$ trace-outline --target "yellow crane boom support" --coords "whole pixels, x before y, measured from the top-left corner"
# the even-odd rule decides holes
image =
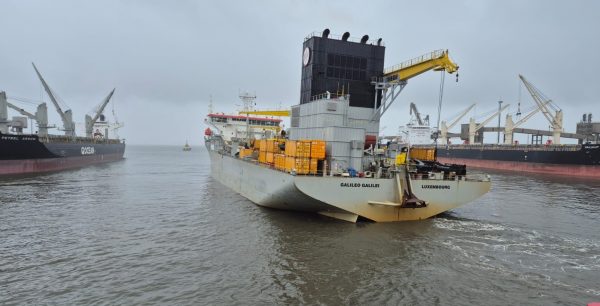
[[[445,70],[446,72],[451,74],[458,71],[459,66],[451,60],[447,50],[437,50],[412,59],[384,70],[384,77],[390,81],[395,80],[407,80],[430,70],[434,70],[438,71]]]
[[[255,110],[253,111],[240,111],[239,114],[257,115],[272,116],[289,117],[290,115],[290,111],[288,110]]]

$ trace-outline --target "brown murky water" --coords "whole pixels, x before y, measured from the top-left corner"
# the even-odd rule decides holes
[[[492,173],[493,191],[476,202],[429,220],[388,224],[365,223],[351,224],[313,215],[260,208],[211,179],[208,156],[200,147],[187,154],[177,147],[141,147],[129,146],[126,161],[45,175],[0,179],[0,304],[241,304],[347,304],[540,305],[555,304],[578,305],[600,300],[600,182],[541,176],[522,176],[504,173]]]

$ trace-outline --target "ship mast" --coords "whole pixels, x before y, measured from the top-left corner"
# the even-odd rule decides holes
[[[66,136],[75,137],[75,125],[72,119],[72,113],[70,109],[63,112],[54,95],[52,91],[38,70],[34,63],[32,63],[33,67],[35,70],[45,90],[53,103],[63,122],[63,128]]]
[[[246,112],[246,140],[249,141],[251,137],[250,136],[249,112],[254,111],[256,96],[255,94],[251,94],[247,92],[246,92],[238,94],[240,99],[241,99],[243,103],[243,107],[242,112]]]
[[[100,117],[106,106],[110,100],[114,93],[115,89],[113,89],[103,101],[99,106],[96,111],[93,118],[91,116],[87,115],[86,115],[85,119],[86,123],[86,137],[91,138],[93,133],[93,129],[94,125]]]

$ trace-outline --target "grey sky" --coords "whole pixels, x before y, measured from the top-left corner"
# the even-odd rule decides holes
[[[119,134],[133,144],[181,144],[187,139],[195,145],[201,142],[209,95],[213,96],[215,110],[227,112],[236,109],[238,90],[256,92],[260,108],[297,105],[299,97],[302,41],[309,33],[327,28],[338,35],[348,30],[354,38],[367,34],[372,38],[383,37],[386,47],[386,67],[436,49],[447,49],[460,67],[459,83],[454,83],[454,76],[446,76],[443,119],[474,102],[479,102],[476,112],[483,113],[496,107],[498,98],[511,103],[515,112],[519,93],[517,74],[522,73],[565,111],[565,130],[571,132],[584,111],[593,113],[600,120],[600,62],[596,59],[600,45],[600,2],[594,1],[371,1],[2,1],[0,64],[0,89],[12,96],[40,99],[41,88],[30,63],[34,61],[50,85],[73,110],[75,121],[82,122],[84,114],[92,110],[113,87],[117,88],[114,98],[117,115],[127,125]],[[430,113],[435,120],[440,73],[430,72],[411,80],[398,101],[383,119],[384,134],[392,134],[408,120],[408,102],[416,102],[422,113]],[[548,128],[543,116],[539,113],[526,127]],[[533,104],[524,88],[521,93],[523,109]],[[50,121],[60,125],[59,119],[51,107]]]

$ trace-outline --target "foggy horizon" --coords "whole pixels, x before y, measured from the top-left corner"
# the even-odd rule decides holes
[[[115,87],[115,94],[105,113],[111,121],[113,104],[119,120],[126,125],[118,133],[129,144],[166,145],[201,144],[209,100],[212,95],[214,112],[234,112],[239,104],[238,93],[246,91],[257,94],[257,107],[263,109],[286,108],[299,103],[302,42],[312,32],[329,28],[334,35],[349,31],[354,38],[368,33],[371,39],[383,38],[386,48],[386,68],[437,49],[448,49],[451,57],[460,67],[458,83],[455,75],[446,75],[441,120],[448,119],[472,103],[479,103],[473,114],[480,115],[498,108],[498,99],[511,104],[510,112],[515,113],[520,100],[522,112],[535,104],[517,77],[520,73],[564,110],[564,132],[573,132],[583,113],[591,113],[600,120],[598,63],[594,59],[600,22],[597,17],[600,4],[596,2],[561,3],[508,1],[491,3],[461,1],[420,4],[382,1],[373,6],[386,9],[363,11],[361,2],[273,1],[257,5],[245,3],[232,4],[189,1],[171,3],[156,1],[114,1],[92,2],[62,1],[8,1],[3,3],[4,15],[0,20],[5,48],[0,49],[0,91],[6,91],[8,96],[47,101],[50,124],[63,125],[30,65],[34,62],[50,86],[72,110],[81,136],[83,118]],[[409,120],[409,102],[416,103],[421,113],[430,115],[432,126],[436,124],[440,73],[428,72],[411,80],[381,121],[382,134],[392,135]],[[548,130],[548,124],[542,114],[538,114],[522,127]],[[9,100],[29,111],[36,110],[32,103],[19,104]],[[486,142],[495,141],[496,135],[486,134]],[[19,115],[9,109],[9,117]],[[468,123],[468,115],[461,122]]]

